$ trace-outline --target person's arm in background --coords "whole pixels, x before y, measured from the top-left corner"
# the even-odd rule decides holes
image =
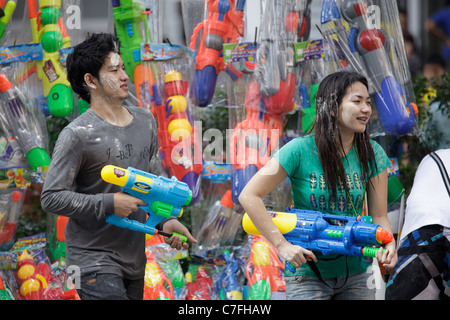
[[[440,12],[438,12],[434,14],[429,18],[428,18],[425,24],[425,28],[428,32],[436,37],[440,40],[448,47],[450,47],[450,35],[447,35],[443,29],[439,26],[439,22],[440,16],[441,18]],[[450,19],[447,17],[441,17],[444,19]]]
[[[310,257],[316,262],[316,256],[310,251],[299,246],[290,244],[283,235],[277,228],[268,214],[263,199],[267,195],[277,187],[281,182],[285,180],[288,176],[285,170],[275,158],[272,158],[263,168],[256,173],[243,189],[239,197],[239,201],[258,230],[270,243],[274,245],[277,250],[280,257],[293,264],[296,269],[306,262],[306,256]]]

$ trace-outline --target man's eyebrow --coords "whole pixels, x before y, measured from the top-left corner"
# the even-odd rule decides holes
[[[112,64],[107,67],[108,69],[112,69],[115,68],[120,67],[121,63],[114,65]]]
[[[366,99],[370,99],[370,96],[363,96],[355,94],[356,95],[352,95],[351,98]]]

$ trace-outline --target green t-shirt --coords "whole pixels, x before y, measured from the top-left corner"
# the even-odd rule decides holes
[[[362,171],[355,148],[353,147],[343,160],[351,202],[346,194],[342,184],[338,189],[336,198],[332,197],[332,192],[327,188],[324,177],[324,172],[318,156],[318,151],[313,134],[294,139],[281,148],[274,156],[288,174],[291,184],[294,208],[319,211],[325,213],[338,215],[355,216],[352,202],[359,216],[362,212],[366,186],[363,185]],[[323,278],[346,276],[347,264],[349,275],[364,271],[373,263],[366,258],[358,256],[342,256],[336,259],[337,255],[329,255],[325,256],[320,253],[314,252],[318,259],[317,266]],[[390,165],[390,161],[385,152],[379,144],[371,140],[377,166],[377,171],[369,166],[369,177],[371,178],[382,172]],[[296,275],[316,276],[308,265],[305,264],[296,270]],[[286,269],[284,275],[289,276],[294,275]]]

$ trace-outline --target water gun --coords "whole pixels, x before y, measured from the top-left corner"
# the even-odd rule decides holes
[[[238,41],[239,37],[244,35],[244,14],[245,0],[207,0],[206,4],[208,13],[206,19],[196,26],[190,39],[190,49],[196,51],[196,69],[194,81],[191,86],[191,90],[190,95],[194,104],[204,108],[211,102],[215,89],[217,77],[220,72],[225,70],[225,65],[223,59],[223,43],[234,43]],[[201,39],[197,41],[201,30]],[[198,49],[196,50],[196,46],[198,41]]]
[[[252,241],[249,261],[246,267],[246,274],[248,282],[248,300],[270,300],[272,296],[272,292],[285,292],[286,287],[284,279],[284,265],[280,260],[276,251],[276,249],[261,236],[256,235],[252,237]]]
[[[408,101],[408,95],[395,78],[392,71],[393,65],[389,56],[390,44],[391,40],[386,32],[381,28],[367,26],[368,5],[367,1],[351,0],[342,3],[341,11],[343,17],[351,27],[351,29],[347,38],[348,46],[344,45],[344,53],[349,54],[346,57],[350,64],[357,67],[356,71],[364,69],[374,93],[372,94],[383,129],[390,135],[399,136],[409,133],[414,128],[418,111],[417,106],[413,103]],[[339,11],[334,0],[324,1],[324,7],[329,9],[322,12],[321,23],[326,23],[332,20],[338,21],[339,17]],[[380,19],[376,11],[372,15],[371,19]],[[352,53],[347,53],[349,49]]]
[[[249,85],[245,99],[246,119],[236,125],[230,143],[230,153],[234,160],[232,192],[234,202],[239,203],[238,197],[244,187],[257,171],[268,162],[273,152],[277,150],[282,136],[282,116],[295,109],[294,96],[296,88],[296,78],[288,62],[289,58],[288,47],[296,36],[291,34],[296,32],[295,23],[300,24],[295,18],[303,20],[304,16],[299,14],[302,10],[293,11],[294,7],[288,7],[285,1],[277,0],[270,3],[271,7],[266,8],[261,20],[264,21],[260,45],[257,51],[256,78]]]
[[[188,270],[185,275],[186,281],[186,286],[187,290],[186,291],[185,300],[212,300],[210,292],[212,285],[212,281],[205,268],[200,266],[197,269],[195,273],[195,278],[193,277],[192,272]],[[192,269],[190,264],[188,268]]]
[[[147,19],[152,10],[146,10],[140,0],[112,0],[113,15],[115,26],[115,31],[120,43],[120,49],[122,60],[124,61],[125,69],[132,83],[134,83],[139,106],[150,110],[152,105],[151,89],[155,82],[154,72],[150,62],[141,60],[141,43],[146,42],[151,42],[151,35]]]
[[[62,290],[59,282],[55,277],[51,275],[51,270],[49,265],[43,260],[36,264],[33,257],[25,249],[18,257],[18,262],[16,274],[16,280],[19,287],[19,298],[23,300],[72,300],[79,299],[75,287],[73,287],[67,290]]]
[[[50,237],[50,241],[49,246],[50,250],[50,254],[52,261],[56,261],[62,257],[66,257],[65,234],[65,228],[68,221],[68,217],[59,215],[56,215],[54,225],[53,231]]]
[[[309,36],[310,36],[311,26],[310,16],[311,12],[311,6],[312,0],[306,0],[302,7],[294,8],[295,10],[290,11],[286,17],[285,23],[285,27],[288,32],[295,34],[298,42],[302,42],[308,40]]]
[[[355,217],[327,214],[317,211],[288,208],[286,212],[281,212],[269,211],[269,215],[276,226],[288,241],[293,244],[298,245],[308,250],[317,251],[321,252],[323,255],[336,254],[356,256],[375,257],[380,245],[389,244],[392,240],[394,236],[379,225],[366,222],[369,217]],[[258,235],[260,234],[247,214],[244,214],[243,221],[244,230],[249,234]],[[286,266],[290,271],[294,272],[295,270],[291,264],[287,262]],[[339,221],[343,226],[338,225]]]
[[[14,238],[16,234],[17,226],[17,221],[22,209],[24,199],[25,195],[24,192],[14,191],[6,196],[8,196],[8,201],[6,206],[1,209],[1,211],[5,210],[5,212],[0,214],[0,251],[6,251],[10,249],[14,244]]]
[[[144,289],[144,293],[143,300],[174,300],[173,290],[173,286],[169,279],[166,276],[156,261],[153,254],[150,250],[146,250],[147,263],[146,264],[144,282],[145,284]]]
[[[186,97],[188,83],[183,81],[181,73],[173,70],[168,72],[164,75],[165,87],[164,85],[165,101],[163,102],[159,93],[157,84],[153,84],[153,90],[154,106],[152,110],[157,120],[158,126],[159,152],[163,167],[169,170],[170,176],[174,176],[180,181],[185,182],[193,193],[193,198],[191,204],[197,200],[199,196],[199,178],[203,168],[201,159],[196,161],[194,155],[201,155],[201,146],[198,142],[197,133],[191,117],[189,113],[188,104]]]
[[[126,169],[110,165],[106,165],[101,172],[102,179],[109,183],[120,186],[122,191],[127,193],[146,202],[146,204],[139,207],[150,215],[144,224],[137,221],[119,217],[114,214],[106,214],[106,222],[122,228],[126,228],[152,235],[158,234],[169,237],[172,235],[156,230],[155,226],[165,218],[174,217],[181,217],[183,210],[182,206],[188,206],[192,197],[192,193],[187,184],[179,181],[174,177],[170,179],[158,176],[130,167]],[[171,234],[181,237],[182,241],[186,243],[187,239],[184,235],[173,233]]]
[[[243,300],[242,286],[239,282],[240,271],[240,267],[238,262],[236,258],[226,249],[223,254],[226,262],[224,269],[220,273],[216,285],[217,292],[219,293],[219,300]]]
[[[9,288],[5,286],[2,275],[0,272],[0,301],[3,300],[14,300],[14,297],[12,293],[9,289]]]
[[[61,0],[39,0],[39,12],[37,11],[36,0],[28,0],[28,10],[31,27],[33,43],[41,43],[43,51],[43,59],[36,62],[38,79],[42,81],[44,95],[47,100],[48,106],[48,110],[44,108],[44,114],[50,114],[57,117],[63,117],[69,115],[73,109],[73,103],[72,90],[65,71],[61,64],[59,56],[59,49],[71,47],[70,40],[62,20],[60,10],[61,4]]]
[[[14,11],[16,7],[16,2],[13,0],[1,0],[0,3],[0,40],[2,39],[6,30],[6,27],[9,22]]]
[[[2,102],[0,105],[0,125],[6,136],[9,144],[1,158],[3,160],[9,160],[15,151],[21,150],[30,164],[32,170],[36,172],[41,169],[46,171],[50,162],[50,159],[47,153],[37,142],[37,137],[33,136],[32,132],[38,128],[37,120],[33,117],[29,107],[26,103],[27,100],[19,90],[15,88],[5,75],[0,74],[0,98]]]
[[[246,108],[246,119],[236,125],[230,140],[230,153],[233,165],[232,178],[233,182],[232,187],[232,199],[234,203],[239,203],[238,197],[245,186],[257,171],[261,169],[270,159],[273,152],[277,150],[282,133],[282,122],[280,117],[250,108]]]

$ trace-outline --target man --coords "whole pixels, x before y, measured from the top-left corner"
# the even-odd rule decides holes
[[[417,169],[412,188],[407,200],[404,223],[399,241],[398,262],[392,271],[386,287],[386,300],[427,300],[450,299],[450,205],[450,180],[448,176],[450,169],[450,149],[440,149],[424,157]]]
[[[121,191],[119,187],[102,180],[100,173],[103,167],[110,164],[124,168],[133,167],[143,171],[159,174],[157,126],[155,120],[149,111],[138,107],[127,107],[123,105],[129,95],[127,83],[129,79],[118,51],[117,39],[111,34],[94,34],[76,47],[67,59],[68,78],[74,91],[83,99],[90,104],[90,108],[61,131],[55,146],[41,196],[41,205],[45,211],[69,217],[65,232],[68,265],[77,265],[81,271],[81,284],[78,290],[81,299],[142,299],[146,259],[145,254],[145,237],[143,233],[117,227],[104,221],[107,213],[144,222],[147,214],[137,206],[146,203]],[[186,235],[189,241],[196,242],[187,229],[177,219],[169,219],[161,222],[157,227],[168,233],[175,232]],[[189,247],[186,243],[182,244],[180,237],[174,236],[167,241],[173,247],[178,249]]]

